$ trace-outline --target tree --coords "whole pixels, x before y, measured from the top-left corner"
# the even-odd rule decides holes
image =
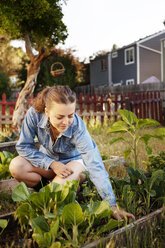
[[[67,49],[65,50],[61,49],[57,49],[58,57],[59,58],[56,58],[52,56],[50,56],[44,60],[41,64],[40,72],[39,73],[37,79],[36,90],[33,91],[35,95],[45,87],[47,86],[60,85],[69,85],[72,89],[79,84],[79,83],[84,82],[85,75],[85,71],[86,69],[84,64],[78,61],[80,60],[74,56],[74,52],[76,52],[72,49]],[[51,70],[52,65],[54,64],[53,69],[61,68],[61,66],[53,63],[60,62],[64,65],[65,69],[65,74],[61,77],[53,77],[50,72]],[[26,75],[26,66],[28,62],[28,61],[24,60],[22,68],[19,72],[19,80],[21,81],[25,81]]]
[[[27,70],[27,79],[24,87],[19,95],[15,109],[13,117],[13,125],[16,125],[19,131],[20,131],[25,112],[30,95],[32,94],[36,85],[37,80],[37,76],[40,70],[40,65],[43,60],[47,57],[51,55],[57,56],[55,46],[61,41],[63,42],[67,36],[67,29],[65,25],[62,20],[63,16],[62,10],[62,6],[63,0],[38,0],[34,1],[20,0],[1,0],[0,3],[0,31],[3,35],[5,33],[11,37],[11,39],[21,39],[25,41],[26,52],[30,60]],[[34,48],[37,53],[38,54],[34,53]]]
[[[21,48],[14,48],[14,47],[10,45],[10,38],[6,35],[0,35],[0,67],[6,74],[9,77],[16,74],[18,70],[20,70],[22,66],[22,59],[27,57],[26,52],[25,54]]]
[[[2,97],[2,94],[5,93],[7,97],[9,97],[11,92],[10,89],[10,85],[9,83],[10,81],[8,77],[5,72],[4,73],[1,69],[0,71],[0,97]]]

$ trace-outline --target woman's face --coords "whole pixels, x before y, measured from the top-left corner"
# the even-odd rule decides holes
[[[54,127],[61,133],[66,131],[67,129],[71,124],[73,122],[74,116],[75,111],[76,103],[72,103],[66,104],[58,103],[54,102],[51,107],[50,109],[45,108],[45,112],[48,117],[50,122],[52,125]]]

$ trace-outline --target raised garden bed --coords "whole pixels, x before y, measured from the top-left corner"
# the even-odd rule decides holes
[[[165,225],[165,220],[163,214],[165,208],[161,208],[137,220],[132,223],[125,226],[111,233],[107,233],[105,237],[101,238],[96,241],[82,247],[83,248],[96,248],[94,247],[100,248],[104,247],[108,248],[119,247],[126,247],[135,248],[148,247],[146,246],[140,246],[144,239],[148,234],[146,233],[155,232],[158,230],[160,225]],[[12,212],[1,215],[0,218],[5,218],[9,220],[9,223],[7,227],[4,231],[1,237],[0,242],[0,247],[6,247],[4,242],[8,242],[9,247],[39,247],[36,245],[34,245],[31,239],[31,233],[27,238],[25,242],[24,235],[20,231],[20,227],[18,223],[13,216],[13,210]],[[9,179],[7,180],[0,181],[0,192],[5,191],[10,193],[19,183],[14,179]],[[118,159],[116,157],[109,160],[104,161],[105,165],[114,167],[119,166],[124,164],[125,162],[122,157]],[[8,142],[7,146],[4,145],[4,143],[0,144],[0,151],[6,150],[15,153],[15,146],[16,142]],[[138,241],[139,246],[136,246],[132,243],[134,242]],[[163,240],[160,248],[164,248]],[[155,245],[151,247],[157,248]],[[163,234],[164,239],[165,238],[165,234]],[[26,241],[28,243],[25,245]]]
[[[132,223],[117,230],[113,232],[112,232],[105,237],[93,242],[89,243],[89,244],[82,247],[83,248],[101,248],[105,247],[109,248],[118,247],[142,247],[144,246],[140,246],[140,239],[142,241],[149,234],[150,234],[152,228],[152,232],[155,232],[158,227],[163,220],[165,226],[165,221],[163,215],[163,214],[165,210],[164,208],[160,208],[152,213],[137,220]],[[13,243],[14,247],[33,247],[37,248],[38,246],[33,244],[32,240],[28,237],[25,242],[23,234],[20,231],[20,227],[17,221],[13,218],[13,213],[9,213],[11,214],[1,215],[0,218],[6,218],[10,221],[7,227],[4,231],[1,237],[0,246],[1,247],[3,247],[5,241],[7,241],[8,245]],[[138,244],[133,244],[133,242],[138,240],[139,246],[135,246]],[[164,246],[163,242],[161,248],[163,248]],[[129,242],[129,246],[127,246],[128,244]]]

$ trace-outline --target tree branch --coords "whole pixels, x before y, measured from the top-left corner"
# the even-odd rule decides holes
[[[31,42],[28,34],[26,34],[24,38],[25,40],[25,46],[28,57],[29,55],[30,60],[33,60],[34,59],[34,55],[32,51]]]

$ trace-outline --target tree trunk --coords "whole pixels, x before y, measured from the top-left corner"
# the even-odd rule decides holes
[[[37,59],[37,58],[30,62],[27,72],[27,79],[24,87],[20,93],[18,99],[16,103],[15,109],[13,115],[13,126],[18,129],[18,132],[22,131],[21,130],[22,123],[24,119],[25,114],[27,109],[29,100],[31,95],[32,95],[36,85],[37,81],[37,77],[40,70],[41,59]]]

